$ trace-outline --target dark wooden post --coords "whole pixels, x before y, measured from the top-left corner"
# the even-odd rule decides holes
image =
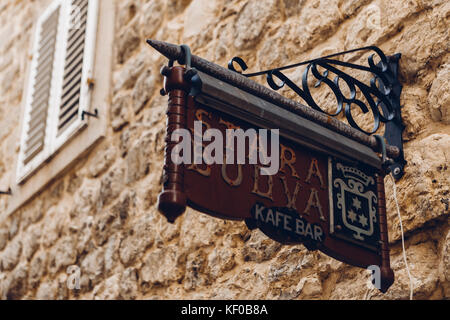
[[[393,270],[391,269],[390,262],[389,244],[388,235],[385,192],[384,179],[385,174],[381,171],[377,176],[378,207],[379,211],[380,227],[381,253],[381,286],[380,290],[385,293],[393,283],[395,278]]]
[[[172,133],[177,129],[186,128],[186,108],[187,96],[190,89],[190,84],[184,79],[185,68],[178,66],[173,68],[164,67],[161,73],[165,76],[164,85],[164,89],[169,97],[169,103],[167,113],[167,132],[166,141],[163,186],[163,190],[158,199],[158,209],[167,219],[171,223],[175,222],[176,218],[183,214],[186,208],[186,195],[184,191],[184,164],[177,165],[172,162],[171,157],[172,150],[178,142],[171,142]]]

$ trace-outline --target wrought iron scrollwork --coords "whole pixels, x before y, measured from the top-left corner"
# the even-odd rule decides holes
[[[267,84],[274,90],[278,91],[286,86],[290,88],[312,108],[333,117],[344,113],[349,125],[369,135],[376,133],[379,129],[381,123],[385,123],[385,137],[388,143],[399,147],[401,151],[401,157],[390,167],[397,179],[403,175],[403,168],[406,163],[403,156],[403,149],[401,136],[404,129],[401,118],[400,95],[402,88],[397,78],[399,54],[388,57],[377,46],[370,46],[333,54],[319,58],[290,65],[249,74],[242,74],[247,77],[266,75]],[[324,84],[332,91],[336,99],[337,105],[334,112],[329,112],[320,107],[312,95],[310,88],[310,74],[317,80],[314,87],[318,87]],[[368,58],[368,66],[360,65],[335,59],[335,57],[351,53],[373,51]],[[355,105],[364,115],[371,111],[373,118],[373,125],[371,130],[365,130],[358,125],[353,116],[352,111]],[[281,71],[298,67],[307,65],[303,73],[300,86],[296,84]],[[241,73],[249,68],[243,59],[235,56],[228,64],[228,69]],[[341,69],[346,68],[366,72],[371,76],[370,83],[367,84]],[[367,102],[357,98],[359,91]],[[235,64],[238,64],[242,71],[236,71]],[[375,64],[375,55],[380,60]],[[344,91],[343,84],[349,89]],[[331,73],[335,75],[333,79],[330,78]]]

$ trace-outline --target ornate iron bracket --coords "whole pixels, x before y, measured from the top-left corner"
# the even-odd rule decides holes
[[[401,116],[400,96],[402,87],[398,79],[398,64],[401,54],[396,54],[392,56],[386,56],[379,47],[369,46],[338,53],[315,59],[277,68],[243,75],[247,77],[266,75],[268,85],[274,90],[279,90],[285,86],[289,87],[311,107],[318,111],[334,117],[344,113],[347,120],[351,126],[368,135],[376,134],[380,127],[380,122],[385,123],[385,130],[384,137],[387,143],[400,149],[400,156],[393,161],[389,168],[397,180],[401,178],[406,164],[403,153],[403,144],[402,135],[404,128]],[[316,80],[314,87],[318,87],[324,84],[330,88],[337,100],[337,109],[331,113],[325,111],[317,104],[311,92],[309,78],[311,72]],[[366,131],[359,126],[353,118],[352,111],[354,104],[365,114],[371,111],[373,118],[373,127],[370,131]],[[332,58],[350,53],[371,51],[375,52],[368,57],[368,66],[341,61]],[[307,65],[302,77],[301,86],[297,85],[281,71]],[[371,76],[369,85],[342,70],[343,67],[366,72]],[[237,63],[244,72],[248,68],[244,60],[239,57],[235,57],[228,63],[228,69],[240,73],[233,64]],[[358,92],[363,96],[367,103],[356,97]],[[347,87],[346,94],[342,91],[344,83]],[[380,61],[376,64],[374,58],[376,54]],[[334,73],[334,79],[328,78]],[[319,71],[319,66],[323,72]]]

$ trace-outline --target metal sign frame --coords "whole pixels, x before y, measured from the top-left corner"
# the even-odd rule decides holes
[[[386,145],[379,139],[370,137],[342,124],[338,126],[332,119],[327,118],[327,127],[318,121],[322,116],[302,110],[294,112],[285,106],[290,104],[284,98],[274,95],[268,100],[266,88],[235,73],[191,55],[187,46],[180,47],[159,42],[148,41],[170,59],[169,65],[160,72],[165,76],[163,94],[168,94],[169,98],[164,177],[164,188],[158,199],[158,208],[167,218],[169,222],[174,222],[188,206],[212,216],[224,219],[244,220],[250,229],[258,228],[271,238],[282,243],[301,243],[311,250],[319,250],[345,263],[366,268],[372,265],[381,266],[381,291],[386,292],[395,279],[390,266],[384,186],[384,178],[387,168],[387,156],[401,157],[401,152],[397,147]],[[289,150],[292,162],[287,172],[282,166],[280,175],[266,179],[266,194],[259,191],[258,176],[254,166],[239,165],[232,168],[236,179],[231,179],[226,165],[212,165],[204,167],[172,163],[171,153],[176,144],[170,137],[178,129],[193,129],[195,117],[203,121],[199,114],[208,115],[209,127],[219,128],[221,123],[228,123],[237,128],[279,128],[282,148]],[[303,182],[310,193],[297,196],[301,186],[296,170],[303,173]],[[172,66],[180,50],[184,56],[179,62],[187,66]],[[199,71],[191,67],[195,58],[203,70]],[[321,179],[311,183],[311,172]],[[383,159],[377,155],[373,149],[383,151]],[[252,176],[252,182],[242,180]],[[236,76],[239,81],[229,81]],[[307,208],[299,210],[299,204]]]

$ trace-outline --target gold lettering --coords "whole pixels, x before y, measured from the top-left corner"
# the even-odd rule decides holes
[[[254,186],[252,192],[252,193],[265,198],[269,199],[273,201],[273,176],[266,176],[268,180],[267,184],[268,188],[267,192],[263,193],[263,192],[259,190],[260,170],[260,166],[256,165],[254,167]]]
[[[187,170],[190,170],[195,171],[203,176],[208,177],[211,175],[211,169],[210,165],[202,164],[195,164],[193,163],[186,167]],[[195,144],[192,136],[191,138],[192,144],[194,147],[195,149]],[[201,166],[205,166],[206,168],[207,169],[202,169]],[[197,146],[200,147],[202,146]]]
[[[290,168],[292,176],[297,178],[300,179],[300,178],[294,166],[296,161],[296,158],[295,153],[292,149],[287,147],[282,144],[280,144],[281,148],[281,162],[280,171],[284,172],[286,175],[285,167],[287,166]],[[286,157],[289,153],[290,157]]]
[[[229,177],[226,171],[227,166],[224,162],[224,164],[222,164],[222,176],[225,181],[231,186],[233,187],[237,187],[240,186],[243,180],[243,176],[242,165],[237,165],[238,167],[238,173],[237,178],[233,180],[230,178]]]
[[[208,112],[202,109],[198,109],[195,113],[195,116],[198,121],[202,121],[204,125],[205,125],[207,129],[210,129],[212,127],[204,120],[204,116],[207,116],[211,121],[211,113]]]
[[[233,123],[226,121],[221,118],[219,120],[219,124],[224,124],[227,128],[228,129],[240,129],[240,127],[236,125],[233,124]]]
[[[197,111],[196,109],[195,115],[196,121],[201,121],[202,123],[202,125],[204,125],[206,129],[207,130],[211,128],[211,125],[207,122],[205,120],[205,116],[209,119],[211,120],[211,113],[208,112],[202,109],[198,109]],[[198,137],[202,139],[203,137],[203,129],[202,127],[202,132],[194,132],[194,130],[193,128],[189,128],[191,135]],[[194,134],[198,133],[197,134],[197,135]]]
[[[310,211],[312,207],[314,207],[318,209],[320,215],[320,219],[323,221],[326,221],[324,216],[323,214],[322,207],[320,203],[318,195],[318,191],[314,188],[311,188],[311,193],[308,201],[307,206],[303,213],[306,214],[310,215]]]
[[[284,176],[280,176],[280,178],[282,181],[287,199],[287,207],[292,209],[297,210],[296,206],[296,202],[298,194],[301,188],[301,185],[299,181],[296,181],[296,185],[294,190],[294,194],[291,196],[290,190],[289,190],[287,182],[287,178]]]
[[[325,188],[324,181],[319,169],[318,160],[314,158],[313,158],[309,169],[307,178],[305,182],[308,183],[310,183],[313,175],[319,178],[320,182],[321,188]]]
[[[195,164],[191,164],[185,169],[195,171],[203,176],[208,177],[211,175],[211,167],[208,165],[206,165],[206,169],[204,169],[200,168],[200,165]]]
[[[225,150],[229,150],[234,152],[234,139],[231,139],[231,132],[226,132],[226,143]],[[226,121],[221,118],[219,120],[219,124],[221,124],[225,125],[226,128],[230,130],[235,130],[240,129],[240,127],[233,124],[233,123]],[[224,163],[226,163],[226,161],[224,158]]]

